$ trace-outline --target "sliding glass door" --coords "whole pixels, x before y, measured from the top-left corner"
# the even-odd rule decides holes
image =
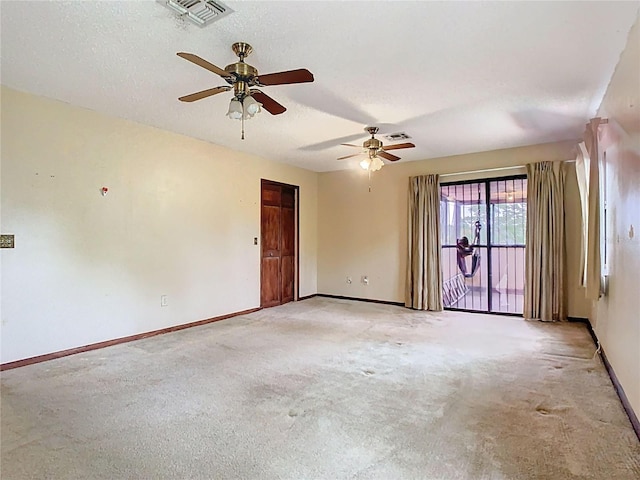
[[[523,308],[524,262],[526,217],[526,176],[441,184],[441,227],[443,286],[444,307],[471,311],[522,314]]]

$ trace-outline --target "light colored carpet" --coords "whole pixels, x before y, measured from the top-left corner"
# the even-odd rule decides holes
[[[204,326],[3,372],[2,385],[1,479],[436,479],[451,480],[640,479],[640,447],[599,358],[594,359],[594,346],[584,324],[537,324],[517,318],[447,312],[432,314],[383,305],[319,298],[315,298]]]

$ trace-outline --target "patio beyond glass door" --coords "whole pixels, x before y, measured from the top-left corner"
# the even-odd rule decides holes
[[[525,239],[526,225],[526,176],[455,183],[441,185],[441,226],[443,289],[444,304],[446,308],[483,312],[522,314],[523,308]]]

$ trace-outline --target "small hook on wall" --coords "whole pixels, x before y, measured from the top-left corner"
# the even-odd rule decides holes
[[[103,187],[102,186],[101,191],[102,196],[106,196],[108,192],[108,187]]]

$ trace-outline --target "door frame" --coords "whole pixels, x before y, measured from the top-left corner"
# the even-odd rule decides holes
[[[299,206],[300,188],[298,185],[294,185],[262,178],[261,177],[260,188],[260,237],[259,247],[260,277],[260,306],[262,307],[262,246],[263,202],[263,189],[264,185],[275,185],[294,189],[294,206],[295,232],[294,236],[295,240],[294,253],[295,270],[294,275],[294,302],[299,300],[299,234],[300,230],[299,223]]]

